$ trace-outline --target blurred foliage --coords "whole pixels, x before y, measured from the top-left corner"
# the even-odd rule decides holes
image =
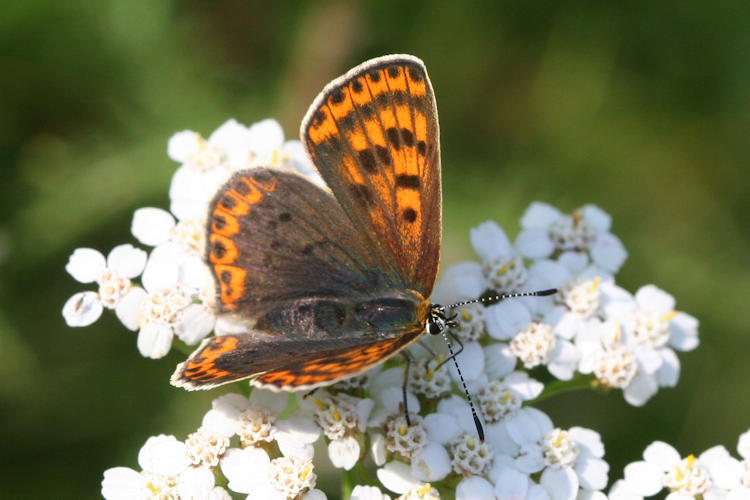
[[[116,465],[136,466],[137,451],[149,435],[172,432],[181,438],[196,427],[215,394],[191,394],[171,388],[166,381],[181,357],[177,352],[158,362],[138,356],[134,337],[109,314],[88,329],[67,329],[59,312],[66,298],[81,288],[63,268],[74,247],[89,246],[103,250],[132,239],[128,230],[133,209],[143,206],[168,207],[167,186],[176,165],[166,157],[166,139],[185,127],[208,134],[230,116],[248,124],[270,115],[279,119],[292,138],[309,103],[326,82],[367,58],[400,51],[424,58],[436,90],[440,110],[444,176],[444,266],[473,257],[467,229],[491,217],[515,236],[520,215],[532,200],[545,200],[567,211],[592,201],[608,211],[631,256],[617,278],[629,291],[651,282],[675,295],[679,308],[701,319],[701,347],[681,357],[683,372],[678,388],[662,391],[643,409],[629,407],[618,394],[567,393],[542,405],[560,426],[584,425],[602,433],[613,480],[654,439],[667,440],[687,455],[721,443],[733,450],[738,435],[750,427],[750,369],[750,317],[745,300],[750,294],[748,181],[750,101],[750,4],[740,1],[527,2],[255,2],[32,0],[0,6],[0,254],[5,259],[0,266],[0,412],[3,416],[0,482],[5,498],[97,498],[103,469]]]

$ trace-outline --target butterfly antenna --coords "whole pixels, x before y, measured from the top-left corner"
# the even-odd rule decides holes
[[[553,295],[559,291],[555,288],[531,292],[521,292],[500,294],[485,296],[475,299],[459,302],[445,306],[446,309],[450,309],[470,304],[477,303],[496,302],[508,298],[536,296],[546,296]]]
[[[467,399],[469,403],[473,419],[481,442],[484,442],[484,432],[483,427],[479,418],[465,382],[450,342],[445,331],[443,331],[443,337],[449,349],[451,358],[452,358],[460,379]]]

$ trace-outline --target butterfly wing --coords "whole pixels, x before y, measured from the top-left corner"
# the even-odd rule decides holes
[[[433,90],[422,61],[412,56],[392,55],[368,61],[330,83],[316,99],[302,122],[301,131],[302,140],[314,164],[353,223],[368,235],[382,267],[404,277],[408,288],[416,290],[427,298],[431,293],[438,268],[441,234],[441,192],[438,118]]]
[[[296,173],[268,168],[257,168],[236,173],[216,195],[209,207],[207,258],[216,280],[219,312],[235,313],[244,318],[258,318],[271,309],[301,298],[314,297],[353,297],[377,294],[387,289],[404,287],[401,277],[386,274],[380,269],[367,240],[352,224],[331,194]]]
[[[282,389],[306,389],[359,373],[393,355],[422,334],[439,261],[441,218],[439,134],[433,91],[422,62],[411,56],[388,56],[366,62],[328,85],[314,102],[302,124],[302,139],[312,160],[334,195],[295,174],[264,168],[237,173],[219,192],[210,206],[207,257],[216,279],[220,310],[256,320],[249,333],[209,339],[173,374],[172,384],[195,390],[254,376],[256,383]]]
[[[386,359],[423,332],[428,301],[417,293],[407,290],[402,276],[385,271],[362,231],[358,231],[329,191],[292,172],[266,168],[257,168],[236,173],[222,188],[209,205],[207,258],[217,285],[218,310],[254,322],[246,334],[210,338],[174,372],[172,384],[190,389],[206,389],[225,383],[256,376],[259,383],[282,389],[304,388],[326,383],[346,375],[356,374]]]
[[[178,366],[171,380],[172,384],[189,390],[208,389],[227,383],[254,377],[253,384],[276,390],[309,390],[342,378],[356,375],[394,355],[421,335],[423,329],[419,327],[403,332],[399,336],[386,339],[363,339],[356,337],[340,339],[321,339],[313,340],[271,336],[256,332],[244,334],[213,337],[205,340],[198,350],[186,361]]]

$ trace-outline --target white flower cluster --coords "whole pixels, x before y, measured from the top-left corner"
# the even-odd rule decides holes
[[[641,406],[662,387],[676,385],[680,366],[674,350],[687,351],[698,346],[697,319],[675,310],[674,298],[650,284],[632,294],[615,285],[614,275],[627,257],[622,244],[610,231],[610,217],[596,206],[584,206],[569,216],[548,205],[534,202],[521,219],[522,230],[513,245],[498,224],[488,221],[471,230],[470,240],[481,262],[462,262],[444,271],[431,300],[446,305],[485,296],[486,302],[456,307],[453,333],[462,343],[457,372],[440,336],[425,338],[408,349],[413,362],[406,381],[403,362],[394,361],[305,398],[254,390],[249,399],[232,393],[215,399],[200,428],[182,443],[172,436],[150,437],[139,454],[140,471],[119,467],[106,470],[101,490],[105,498],[229,498],[227,490],[215,485],[214,477],[225,477],[227,489],[251,498],[320,500],[325,494],[317,488],[312,444],[324,435],[328,458],[335,468],[353,470],[367,484],[351,485],[351,499],[388,499],[362,464],[368,464],[383,487],[403,499],[438,499],[440,488],[455,490],[456,499],[496,499],[571,500],[603,497],[609,470],[600,436],[589,428],[557,428],[546,414],[531,406],[546,388],[527,371],[573,385],[585,384],[621,389],[628,403]],[[284,142],[280,125],[271,119],[246,127],[231,119],[206,139],[190,131],[177,133],[169,140],[169,157],[181,163],[170,184],[170,212],[155,208],[139,208],[132,219],[132,234],[150,253],[127,244],[115,247],[106,258],[94,249],[75,250],[66,268],[77,281],[98,284],[98,290],[77,293],[67,301],[62,312],[69,326],[85,326],[97,320],[104,308],[112,309],[127,328],[139,331],[137,345],[143,357],[160,358],[169,352],[174,336],[193,345],[212,332],[221,334],[237,328],[230,320],[214,316],[215,286],[203,258],[207,206],[219,186],[235,170],[263,164],[293,168],[322,184],[297,141]],[[554,296],[493,300],[493,294],[559,288]],[[459,380],[466,380],[486,436],[481,440]]]
[[[234,492],[245,494],[250,498],[277,500],[300,498],[304,500],[319,500],[327,498],[322,491],[315,489],[316,476],[314,472],[312,443],[320,437],[320,430],[309,417],[276,418],[286,405],[289,396],[256,389],[249,399],[237,394],[228,394],[214,400],[200,427],[182,443],[174,437],[163,435],[149,438],[139,453],[138,461],[141,472],[123,466],[105,470],[101,493],[107,500],[166,499],[222,500],[232,498],[224,488],[215,485],[215,475],[220,474],[227,479],[227,488]]]
[[[643,453],[643,460],[632,463],[626,466],[623,479],[616,481],[610,489],[609,498],[613,500],[638,500],[655,495],[663,490],[667,490],[666,500],[691,500],[695,499],[716,500],[750,500],[750,429],[738,437],[737,451],[741,459],[734,458],[724,446],[719,445],[706,450],[698,456],[691,454],[683,458],[675,448],[665,442],[657,441],[648,446]]]
[[[447,304],[505,293],[556,288],[560,291],[555,296],[508,299],[490,305],[472,304],[454,310],[459,326],[455,332],[466,348],[459,358],[463,366],[480,367],[486,359],[489,368],[474,370],[478,377],[466,376],[475,393],[490,379],[502,376],[505,370],[521,367],[528,370],[543,365],[551,375],[560,380],[570,380],[577,376],[601,387],[621,389],[627,402],[636,406],[644,405],[661,387],[673,387],[679,380],[680,364],[674,350],[689,351],[698,346],[697,319],[683,312],[676,311],[674,297],[652,285],[643,286],[633,295],[615,284],[614,275],[625,260],[626,253],[618,238],[609,232],[611,221],[609,216],[596,206],[587,205],[567,215],[544,203],[533,203],[521,219],[522,230],[513,245],[502,229],[492,220],[471,229],[471,243],[482,262],[463,262],[446,269],[433,297],[438,303]]]
[[[73,252],[65,269],[80,283],[96,283],[98,290],[75,293],[63,306],[63,315],[68,325],[78,327],[90,325],[100,317],[104,308],[113,309],[120,320],[128,329],[138,331],[137,347],[145,358],[162,358],[168,353],[175,335],[188,345],[196,344],[213,330],[219,332],[232,328],[232,324],[214,316],[215,285],[206,265],[203,261],[208,203],[222,184],[234,171],[260,165],[285,166],[299,171],[318,182],[322,182],[310,165],[299,141],[284,141],[283,131],[275,120],[268,119],[247,127],[233,120],[227,121],[206,139],[191,131],[178,132],[169,140],[168,151],[170,158],[182,164],[174,174],[169,191],[170,211],[149,207],[136,210],[132,221],[131,232],[140,243],[152,248],[149,254],[128,244],[116,246],[106,258],[96,250],[81,247]],[[140,276],[140,286],[132,281]]]

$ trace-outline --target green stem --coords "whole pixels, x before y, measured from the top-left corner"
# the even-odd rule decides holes
[[[354,468],[351,470],[344,470],[342,479],[341,484],[341,499],[347,499],[351,497],[351,493],[354,487],[356,481],[355,474],[355,470]]]
[[[356,473],[359,479],[358,484],[378,486],[378,482],[374,480],[365,467],[361,460],[357,462],[352,470]]]
[[[545,385],[545,388],[539,396],[533,400],[526,402],[531,405],[532,405],[537,403],[554,395],[570,391],[592,388],[592,379],[588,375],[576,374],[576,376],[570,380],[556,380]]]

